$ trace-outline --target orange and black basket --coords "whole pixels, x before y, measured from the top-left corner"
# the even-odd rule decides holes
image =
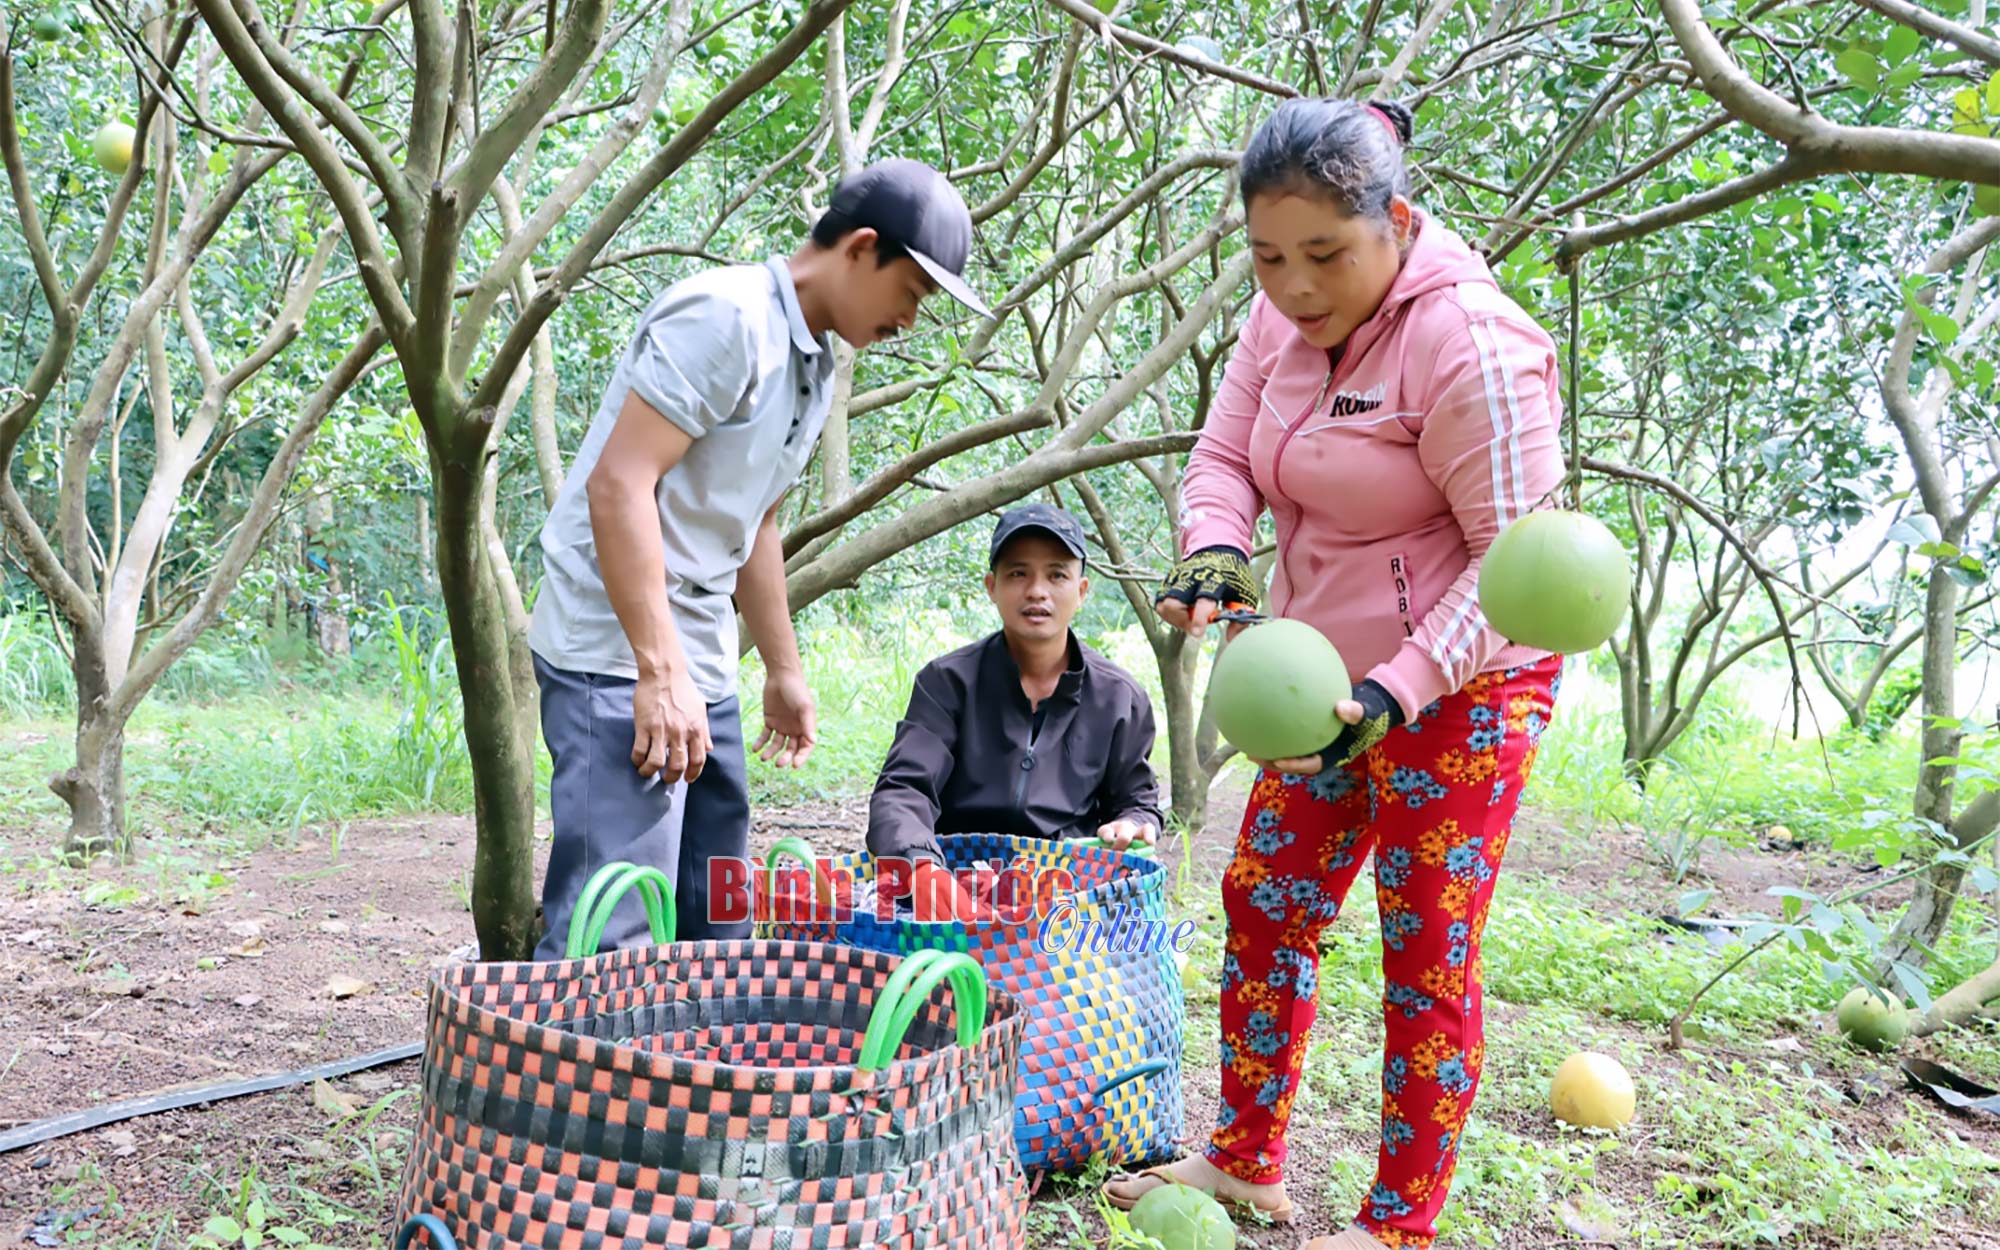
[[[440,973],[430,985],[421,1115],[395,1210],[402,1250],[652,1250],[656,1248],[1005,1250],[1021,1246],[1027,1188],[1013,1138],[1012,1116],[1024,1014],[1010,995],[989,992],[977,964],[966,956],[924,951],[910,956],[786,940],[663,944],[547,963],[461,963]]]

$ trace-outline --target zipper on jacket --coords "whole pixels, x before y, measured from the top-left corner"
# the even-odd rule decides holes
[[[1318,408],[1326,399],[1333,386],[1337,366],[1329,349],[1328,370],[1319,392],[1305,414],[1295,421],[1283,433],[1272,457],[1272,481],[1278,493],[1283,494],[1281,471],[1282,457],[1292,438],[1317,415]],[[1281,569],[1288,567],[1289,543],[1282,543],[1278,553],[1278,561]],[[1288,499],[1288,506],[1297,506]]]

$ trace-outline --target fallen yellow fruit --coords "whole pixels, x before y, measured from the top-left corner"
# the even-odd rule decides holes
[[[1552,1110],[1558,1119],[1576,1126],[1613,1130],[1621,1128],[1633,1118],[1636,1108],[1636,1091],[1630,1075],[1615,1059],[1597,1052],[1577,1052],[1568,1057],[1558,1068],[1551,1082],[1550,1097]]]

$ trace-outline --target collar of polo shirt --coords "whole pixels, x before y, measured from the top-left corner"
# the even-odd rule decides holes
[[[767,259],[766,265],[776,277],[779,293],[787,315],[793,341],[800,351],[810,356],[819,354],[825,344],[814,336],[805,320],[797,298],[796,290],[787,259],[780,255]]]

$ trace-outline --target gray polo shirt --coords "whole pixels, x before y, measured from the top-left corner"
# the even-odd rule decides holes
[[[540,535],[546,573],[538,592],[528,640],[534,652],[559,669],[636,678],[634,653],[605,591],[596,553],[585,485],[629,392],[634,392],[695,439],[686,453],[655,488],[671,612],[697,688],[711,704],[735,693],[739,645],[732,594],[763,517],[800,474],[821,431],[831,402],[834,361],[831,334],[815,339],[805,322],[785,258],[775,256],[763,265],[718,266],[670,286],[646,311],[611,380]]]

